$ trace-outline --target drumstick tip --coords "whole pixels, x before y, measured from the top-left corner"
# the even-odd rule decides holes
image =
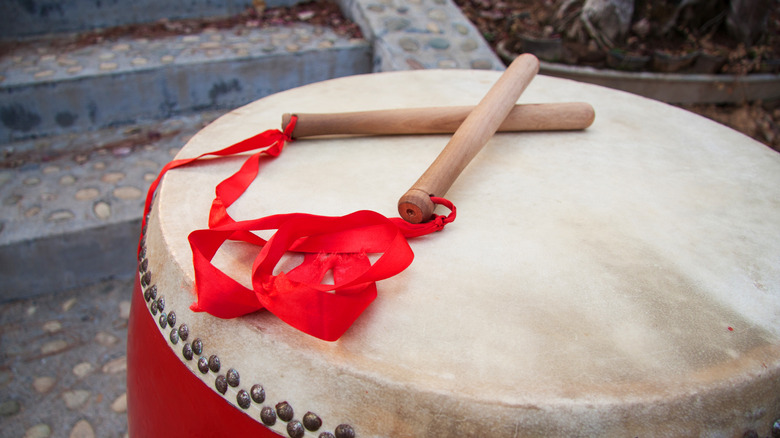
[[[413,188],[408,191],[399,199],[398,206],[398,214],[406,221],[413,224],[418,224],[428,221],[433,215],[435,205],[428,194],[418,189]]]

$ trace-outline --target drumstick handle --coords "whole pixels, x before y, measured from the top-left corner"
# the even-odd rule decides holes
[[[448,106],[437,107],[377,110],[339,113],[295,113],[298,119],[291,136],[296,139],[324,135],[390,135],[413,134],[453,134],[475,106]],[[498,132],[568,130],[584,130],[591,125],[595,117],[594,109],[590,104],[582,102],[567,102],[565,103],[551,103],[514,105],[499,127]],[[282,115],[282,130],[289,124],[292,114],[288,113]]]
[[[443,196],[466,166],[491,138],[539,69],[539,61],[534,55],[522,54],[515,59],[456,131],[446,146],[434,161],[418,180],[398,201],[398,211],[402,218],[411,223],[420,223],[429,220],[435,207],[430,196]]]

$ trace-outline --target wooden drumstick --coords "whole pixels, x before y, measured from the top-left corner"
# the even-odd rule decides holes
[[[436,107],[380,110],[324,114],[308,113],[295,113],[298,119],[292,134],[292,138],[300,138],[325,135],[388,135],[411,134],[435,134],[454,133],[475,106],[452,106],[450,107]],[[514,105],[507,116],[498,128],[498,132],[525,131],[580,130],[590,127],[596,114],[590,104],[582,102],[569,102],[567,103],[554,103]],[[288,126],[292,114],[287,113],[282,116],[282,128]]]
[[[401,217],[411,223],[419,223],[427,221],[432,217],[435,206],[430,198],[432,196],[443,196],[464,168],[484,146],[496,131],[524,90],[539,70],[539,61],[534,55],[524,54],[516,58],[456,131],[446,146],[430,166],[411,188],[398,201],[398,211]]]

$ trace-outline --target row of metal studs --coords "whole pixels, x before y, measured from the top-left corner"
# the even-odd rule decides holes
[[[217,374],[221,367],[218,355],[210,355],[208,359],[203,355],[203,341],[199,338],[194,339],[191,344],[186,342],[189,337],[189,330],[187,325],[182,323],[176,328],[176,313],[172,310],[165,314],[165,299],[158,291],[156,285],[152,281],[152,274],[148,267],[149,263],[146,257],[146,229],[143,228],[140,249],[138,256],[141,287],[143,291],[144,300],[150,304],[149,309],[153,316],[159,315],[158,322],[161,329],[171,328],[168,340],[176,346],[180,340],[184,341],[181,355],[188,361],[193,359],[195,355],[200,356],[198,360],[198,369],[203,375],[211,371]],[[262,423],[269,427],[276,423],[277,417],[287,423],[286,429],[290,438],[302,438],[307,430],[315,433],[322,425],[322,421],[315,413],[307,412],[300,421],[294,418],[294,411],[291,405],[285,400],[276,404],[274,409],[267,405],[262,406],[260,416]],[[245,389],[240,389],[237,394],[236,401],[239,407],[246,410],[251,406],[251,402],[262,404],[265,400],[265,391],[261,384],[254,384],[248,393]],[[238,387],[240,383],[240,376],[237,370],[230,368],[225,375],[218,374],[215,380],[215,389],[224,396],[227,391],[228,386]],[[355,438],[356,435],[351,425],[343,424],[337,426],[333,433],[325,431],[319,434],[318,438]]]

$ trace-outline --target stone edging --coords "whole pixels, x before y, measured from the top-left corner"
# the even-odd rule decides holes
[[[627,72],[611,70],[601,70],[590,67],[582,67],[542,62],[540,72],[547,75],[575,80],[622,90],[669,103],[687,104],[698,103],[741,103],[746,101],[769,100],[780,99],[780,74],[753,74],[744,76],[732,75],[689,74],[640,72]]]
[[[540,61],[540,74],[584,82],[629,92],[668,103],[681,104],[710,103],[739,103],[755,101],[767,101],[780,99],[780,74],[762,74],[740,75],[664,73],[648,72],[631,72],[582,66],[576,66]],[[511,60],[517,56],[499,46],[497,52],[504,59]]]

